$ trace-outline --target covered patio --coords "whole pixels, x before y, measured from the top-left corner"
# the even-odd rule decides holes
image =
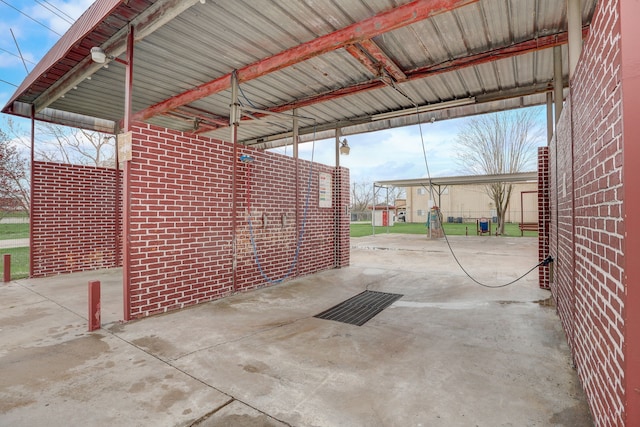
[[[120,270],[89,272],[42,279],[26,279],[0,288],[0,319],[4,353],[0,367],[1,424],[219,426],[388,426],[392,425],[439,426],[503,426],[514,425],[589,426],[592,422],[549,291],[539,289],[535,272],[508,288],[487,290],[472,283],[455,265],[444,242],[427,239],[425,235],[380,235],[353,239],[351,267],[332,270],[160,316],[127,323],[118,322],[109,307],[118,307]],[[536,263],[536,240],[532,238],[454,237],[449,239],[463,262],[480,279],[497,285],[513,279]],[[362,326],[315,318],[317,314],[365,290],[401,294],[401,298]],[[85,293],[87,280],[103,280],[105,316],[103,330],[87,334],[86,304],[78,296]]]

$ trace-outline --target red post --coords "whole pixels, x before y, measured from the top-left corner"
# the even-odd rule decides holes
[[[89,326],[88,330],[93,331],[101,328],[101,319],[100,296],[100,281],[90,281],[88,284],[88,301],[89,311],[88,316]]]
[[[11,263],[11,255],[9,254],[4,254],[4,282],[7,283],[11,281],[11,267],[10,269]]]

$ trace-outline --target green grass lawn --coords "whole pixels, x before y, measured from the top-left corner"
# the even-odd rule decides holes
[[[2,269],[2,277],[4,277],[4,254],[11,254],[11,279],[13,280],[29,277],[29,247],[21,247],[19,248],[0,249],[0,255],[3,255],[0,259],[0,265]]]
[[[0,240],[18,239],[25,238],[29,238],[29,224],[27,223],[10,224],[0,223]]]
[[[400,234],[427,234],[427,229],[423,223],[396,223],[392,227],[375,226],[375,234],[393,233]],[[476,236],[476,223],[443,223],[444,230],[447,235],[465,235]],[[371,235],[373,232],[371,224],[351,224],[350,229],[350,237],[359,237]],[[504,236],[511,237],[520,237],[521,234],[517,223],[507,223],[505,226],[505,232]],[[536,237],[538,232],[534,232],[524,231],[524,237]]]

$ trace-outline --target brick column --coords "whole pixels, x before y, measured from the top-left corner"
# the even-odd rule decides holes
[[[538,240],[539,260],[546,258],[550,252],[549,244],[550,234],[550,222],[551,218],[549,190],[550,177],[549,170],[549,147],[538,147]],[[550,281],[549,266],[539,266],[539,286],[543,289],[550,289]]]
[[[335,209],[335,224],[336,230],[335,234],[337,251],[335,268],[339,268],[348,266],[350,261],[350,214],[349,210],[350,202],[350,189],[349,170],[342,167],[334,169],[334,194],[333,201]]]

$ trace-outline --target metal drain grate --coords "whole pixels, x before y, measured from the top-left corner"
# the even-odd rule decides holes
[[[372,291],[365,291],[319,314],[313,317],[330,320],[361,326],[394,302],[402,297],[402,294],[396,294]]]

